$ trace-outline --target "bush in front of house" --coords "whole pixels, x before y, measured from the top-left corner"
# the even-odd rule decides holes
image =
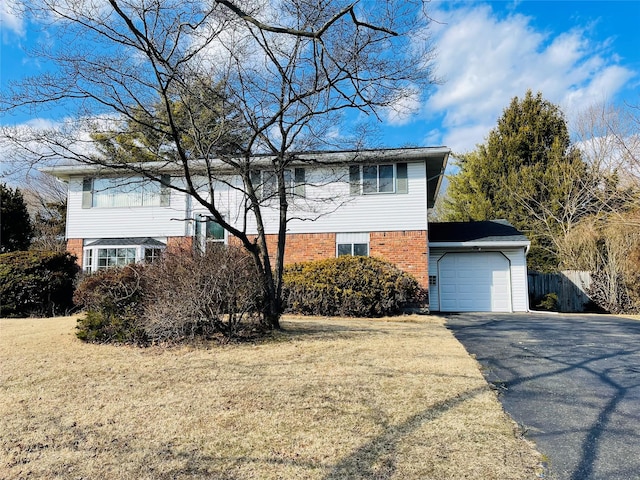
[[[213,244],[205,253],[186,251],[171,252],[149,265],[135,265],[105,270],[86,276],[78,287],[74,298],[88,313],[78,321],[77,336],[82,340],[98,343],[171,344],[218,337],[226,340],[249,334],[259,324],[260,316],[261,289],[250,257],[239,248]]]
[[[416,280],[390,263],[371,257],[361,257],[343,256],[338,258],[295,264],[287,267],[284,272],[283,301],[285,312],[314,315],[365,317],[378,317],[400,313],[404,306],[419,299],[422,291]]]
[[[155,343],[173,343],[218,337],[226,340],[249,334],[259,324],[262,293],[253,261],[241,247],[211,244],[204,253],[184,251],[165,255],[161,261],[152,263],[145,271],[145,298],[142,325],[148,338]]]
[[[75,279],[80,270],[76,263],[76,257],[68,253],[59,253],[48,251],[31,250],[33,251],[18,251],[0,254],[0,316],[7,317],[49,316],[68,314],[73,308],[72,298]]]
[[[74,302],[86,311],[86,315],[78,320],[76,335],[82,340],[95,343],[131,343],[142,344],[147,342],[145,333],[140,324],[140,320],[143,310],[143,298],[144,266],[139,264],[132,264],[124,267],[101,270],[93,274],[84,276],[74,294]]]

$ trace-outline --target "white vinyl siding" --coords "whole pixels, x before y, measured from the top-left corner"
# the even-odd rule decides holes
[[[427,230],[427,206],[426,167],[424,162],[406,163],[406,178],[398,179],[396,189],[408,192],[350,196],[349,166],[292,168],[292,187],[296,194],[289,199],[287,233],[363,232],[384,231]],[[194,200],[179,192],[171,189],[169,206],[93,208],[82,208],[83,188],[83,177],[74,177],[69,183],[67,238],[174,237],[195,235],[195,223],[189,220],[209,213]],[[257,233],[255,219],[250,211],[246,211],[245,199],[242,193],[241,178],[237,176],[228,179],[229,186],[222,182],[214,187],[215,203],[223,214],[233,226],[252,235]],[[267,234],[277,234],[279,214],[278,202],[270,202],[261,209]],[[203,196],[208,199],[205,179],[194,179],[197,185],[202,185]],[[175,185],[181,181],[177,178],[172,178]],[[401,176],[405,175],[404,165],[401,169]]]
[[[349,167],[344,167],[338,171],[332,171],[326,168],[306,169],[305,198],[295,198],[289,202],[289,214],[288,233],[364,232],[380,231],[427,230],[427,202],[426,171],[424,162],[407,163],[407,178],[401,182],[408,194],[350,195]],[[264,207],[262,211],[268,235],[277,233],[279,211],[275,208]],[[248,232],[255,233],[256,229],[252,218],[248,218]]]
[[[512,305],[513,311],[520,312],[529,310],[529,302],[528,281],[526,261],[526,256],[522,248],[517,250],[506,250],[502,252],[509,258],[511,263],[512,291]]]
[[[66,238],[108,238],[131,237],[154,237],[185,236],[185,214],[186,206],[184,194],[171,190],[169,206],[151,206],[99,208],[82,208],[83,188],[83,180],[80,176],[69,180],[67,224]]]

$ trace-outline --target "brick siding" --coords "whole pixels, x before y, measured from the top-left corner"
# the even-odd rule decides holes
[[[322,233],[320,234],[289,234],[287,237],[285,256],[285,265],[307,261],[318,260],[335,257],[336,247],[336,237],[335,233]],[[266,236],[267,246],[272,262],[274,262],[277,248],[277,239],[279,237],[275,234],[270,234]],[[241,242],[237,238],[230,236],[228,241],[232,245],[241,246]]]
[[[428,276],[427,231],[396,231],[392,232],[370,232],[370,256],[379,258],[394,264],[404,271],[414,276],[424,288],[428,288]],[[287,238],[285,258],[285,265],[299,262],[332,258],[336,257],[336,233],[323,233],[321,234],[290,234]],[[272,255],[272,261],[274,260],[277,243],[277,235],[267,235],[267,246]],[[230,238],[230,244],[240,245],[236,238]]]
[[[394,264],[404,271],[414,276],[424,288],[428,287],[427,231],[395,231],[393,232],[370,232],[370,255],[384,260]],[[285,265],[306,261],[318,260],[336,257],[336,233],[320,233],[318,234],[289,234],[287,238],[285,261]],[[193,237],[167,237],[167,249],[191,249],[193,245]],[[67,250],[78,257],[78,265],[82,266],[83,248],[83,239],[67,239]],[[277,244],[277,235],[267,235],[267,245],[274,258]],[[230,244],[241,245],[235,237],[230,237]]]
[[[428,276],[427,231],[396,231],[392,232],[370,232],[370,256],[377,257],[394,264],[402,270],[414,276],[424,288],[428,288]]]
[[[168,237],[166,243],[167,247],[166,247],[168,251],[173,251],[190,250],[193,246],[193,237]]]
[[[74,238],[67,240],[67,251],[76,256],[77,258],[77,263],[81,268],[83,264],[83,239]]]

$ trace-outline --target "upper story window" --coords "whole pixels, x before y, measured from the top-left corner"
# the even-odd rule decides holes
[[[259,197],[264,200],[277,197],[278,190],[277,177],[274,171],[270,170],[256,170],[251,173],[252,183]],[[305,197],[305,168],[295,168],[293,169],[287,169],[283,171],[285,187],[289,196]]]
[[[407,163],[399,163],[395,164],[359,165],[352,165],[349,170],[350,192],[352,195],[375,194],[408,193],[407,167]]]
[[[394,165],[374,165],[372,166],[364,166],[362,169],[362,188],[364,194],[377,193],[392,193],[395,191],[394,178]]]
[[[83,197],[82,204],[83,208],[141,207],[152,206],[169,206],[170,195],[169,188],[161,183],[152,181],[141,177],[119,177],[115,178],[84,178],[83,183]],[[163,175],[161,180],[165,183],[169,183],[170,179],[169,175]]]

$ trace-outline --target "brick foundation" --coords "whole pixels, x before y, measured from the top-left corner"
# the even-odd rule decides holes
[[[393,232],[370,232],[370,256],[379,258],[394,264],[404,271],[414,276],[424,288],[428,288],[428,274],[427,231],[397,231]],[[285,258],[285,265],[293,263],[331,258],[336,257],[336,233],[323,233],[321,234],[289,234],[287,238]],[[277,244],[277,235],[267,235],[267,246],[272,255],[274,261]],[[239,241],[230,238],[230,244],[240,245]]]
[[[67,240],[67,251],[76,256],[77,258],[77,263],[81,268],[83,264],[83,239],[74,238]]]
[[[167,247],[167,251],[173,252],[180,251],[190,251],[193,247],[193,237],[168,237],[166,243]]]
[[[424,288],[428,288],[428,276],[427,231],[396,231],[392,232],[370,232],[370,256],[377,257],[394,264],[402,270],[414,276]]]
[[[392,232],[370,232],[370,255],[384,260],[394,264],[404,271],[414,276],[424,288],[428,288],[427,231],[396,231]],[[336,257],[336,233],[319,233],[317,234],[289,234],[287,238],[285,258],[285,265],[306,261],[318,260]],[[167,237],[167,250],[190,250],[193,246],[193,237]],[[78,264],[82,266],[83,246],[83,239],[68,239],[67,244],[67,250],[78,257]],[[277,245],[277,235],[267,235],[267,246],[272,256],[274,262]],[[229,237],[229,244],[241,246],[240,242],[234,237]]]
[[[318,260],[335,257],[336,247],[336,237],[335,233],[323,233],[319,234],[288,234],[285,249],[285,265],[307,261]],[[273,263],[275,260],[275,255],[277,248],[277,240],[278,236],[275,234],[270,234],[266,236],[267,247]],[[229,236],[229,242],[231,245],[242,246],[241,242],[237,238]]]

